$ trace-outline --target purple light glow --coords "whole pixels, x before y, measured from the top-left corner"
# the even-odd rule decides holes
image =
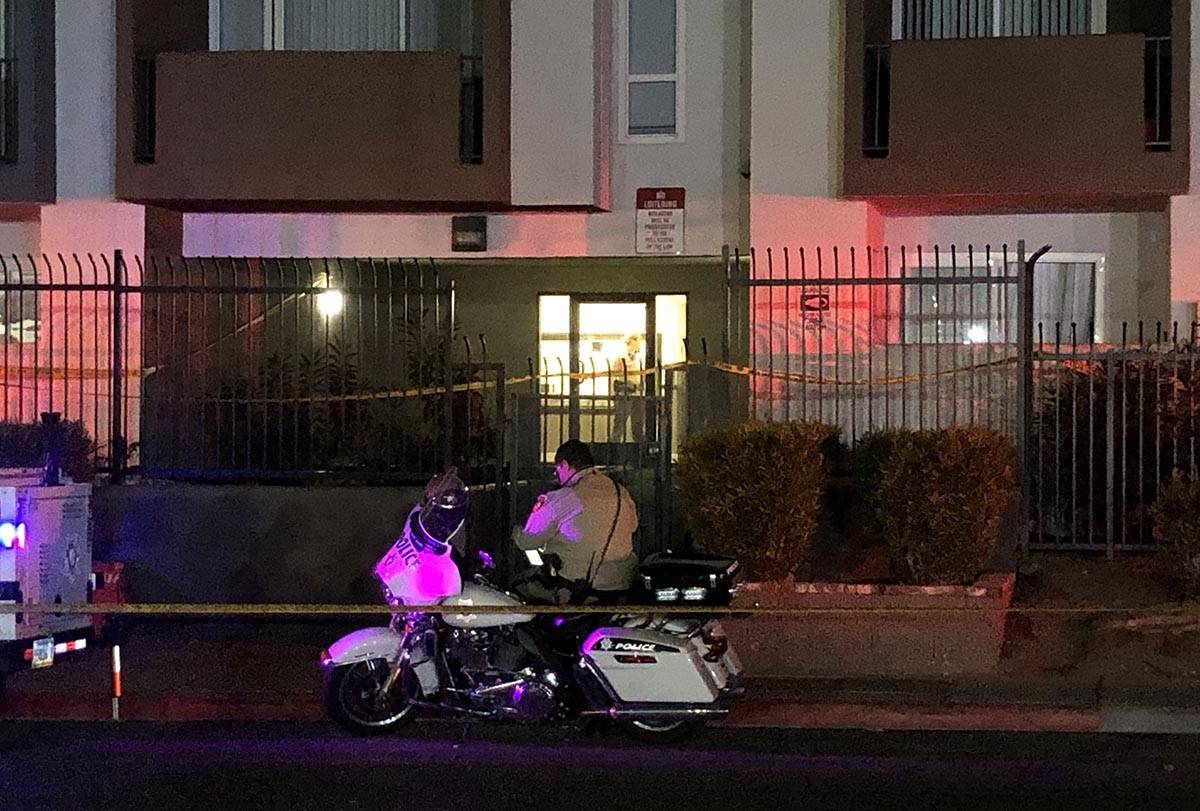
[[[556,617],[553,621],[553,625],[556,627],[561,627],[565,621],[565,617]]]
[[[0,547],[8,549],[24,549],[26,544],[25,532],[27,526],[23,523],[6,522],[0,522]]]

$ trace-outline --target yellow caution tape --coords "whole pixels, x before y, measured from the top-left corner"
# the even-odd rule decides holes
[[[930,373],[846,380],[837,377],[772,369],[757,368],[717,361],[687,361],[628,371],[611,370],[587,372],[547,372],[540,375],[525,375],[496,380],[471,381],[450,386],[434,385],[413,388],[341,395],[317,395],[305,397],[244,397],[240,398],[200,397],[194,399],[205,402],[257,405],[278,405],[300,403],[342,403],[405,399],[439,395],[447,392],[458,393],[490,390],[499,386],[514,387],[540,380],[581,381],[602,379],[622,380],[690,368],[708,368],[739,376],[761,378],[818,387],[872,388],[917,383],[1016,365],[1018,359],[1010,357],[964,366],[937,370]],[[46,367],[5,368],[5,378],[14,382],[46,379],[55,380],[106,380],[112,377],[111,371],[100,369],[54,369]],[[122,375],[128,379],[146,378],[158,371],[157,367],[126,370]],[[569,397],[569,393],[564,393],[554,396]]]
[[[1053,614],[1072,615],[1105,614],[1134,615],[1153,611],[1178,616],[1195,616],[1200,620],[1200,606],[1159,606],[1138,608],[1105,606],[1012,606],[1002,609],[994,605],[942,607],[805,607],[669,605],[641,606],[584,605],[580,606],[546,605],[488,606],[409,605],[396,608],[380,605],[302,604],[164,604],[148,603],[105,604],[26,604],[0,603],[0,614],[109,615],[124,614],[210,616],[268,616],[272,615],[317,616],[413,613],[464,615],[618,614],[623,615],[756,615],[929,614],[1003,610],[1011,614]]]

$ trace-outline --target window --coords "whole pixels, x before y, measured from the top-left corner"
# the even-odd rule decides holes
[[[620,0],[618,7],[618,48],[620,96],[618,104],[619,116],[619,139],[624,142],[657,142],[683,140],[683,61],[683,0]]]
[[[327,0],[209,0],[210,50],[318,50],[341,51],[451,51],[466,56],[480,56],[480,31],[477,25],[483,0],[360,0],[332,3]]]
[[[1000,274],[1003,262],[994,262],[985,275],[984,268],[977,266],[972,272],[969,257],[960,257],[956,266],[909,268],[906,275],[930,280],[928,284],[910,285],[903,288],[903,334],[905,342],[919,344],[1011,343],[1016,341],[1019,312],[1016,283],[989,283],[986,277]],[[1092,340],[1096,319],[1096,288],[1097,270],[1103,267],[1104,257],[1092,254],[1051,254],[1037,263],[1034,280],[1034,341],[1054,342],[1057,335],[1063,341],[1085,343]],[[937,278],[975,277],[980,281],[976,284],[937,284]],[[1019,264],[1010,262],[1006,273],[1014,277],[1019,271]]]
[[[1105,33],[1107,0],[893,0],[893,39],[903,40],[954,39],[1001,36],[1013,37],[1075,35]]]
[[[37,289],[21,289],[22,285],[34,285],[38,282],[36,269],[25,264],[9,262],[0,272],[0,344],[7,342],[22,344],[37,343],[39,320]]]

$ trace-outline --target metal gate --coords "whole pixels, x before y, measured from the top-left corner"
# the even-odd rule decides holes
[[[1005,246],[998,249],[903,250],[751,252],[748,265],[737,255],[730,264],[730,360],[746,364],[748,383],[748,414],[755,419],[820,421],[841,427],[845,440],[853,442],[871,430],[886,428],[925,429],[961,424],[990,425],[1020,444],[1023,430],[1022,378],[1028,319],[1021,305],[1024,286],[1021,269],[1028,263],[1022,245],[1015,252]]]

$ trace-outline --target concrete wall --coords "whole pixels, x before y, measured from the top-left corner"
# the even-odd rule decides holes
[[[511,162],[512,202],[516,205],[595,205],[595,141],[596,29],[592,2],[561,3],[556,0],[513,0],[512,9],[511,118],[512,149]],[[553,93],[548,85],[553,78]]]
[[[94,559],[126,562],[135,598],[140,601],[235,602],[245,601],[292,602],[375,602],[379,597],[371,569],[402,529],[403,518],[421,492],[413,488],[316,488],[163,485],[97,488],[94,495]]]
[[[1029,253],[1048,243],[1055,253],[1102,254],[1105,258],[1104,277],[1097,282],[1097,330],[1107,340],[1119,340],[1121,322],[1146,321],[1152,332],[1155,321],[1169,321],[1169,266],[1171,227],[1165,212],[1146,213],[919,217],[886,218],[884,229],[884,242],[893,249],[922,247],[927,250],[937,246],[947,251],[953,245],[963,252],[969,244],[979,249],[989,244],[996,250],[1006,243],[1015,254],[1017,241],[1024,238]]]
[[[39,250],[39,236],[40,226],[38,220],[0,221],[0,256],[8,257],[13,254],[23,256],[28,253],[36,254]]]
[[[56,20],[56,66],[57,154],[62,157],[57,162],[57,195],[59,199],[95,198],[111,199],[115,190],[114,141],[116,106],[116,67],[115,0],[55,0]]]
[[[840,193],[843,83],[841,56],[845,21],[842,3],[831,0],[752,0],[753,33],[750,144],[750,241],[755,248],[879,244],[879,221],[870,203],[836,200]]]
[[[1188,195],[1172,198],[1170,206],[1171,250],[1171,298],[1176,301],[1200,301],[1200,126],[1191,126],[1190,131],[1190,179]],[[1191,121],[1200,122],[1200,61],[1195,52],[1200,46],[1200,9],[1194,9],[1190,19],[1190,40],[1194,55],[1190,62],[1190,76],[1189,117]]]

